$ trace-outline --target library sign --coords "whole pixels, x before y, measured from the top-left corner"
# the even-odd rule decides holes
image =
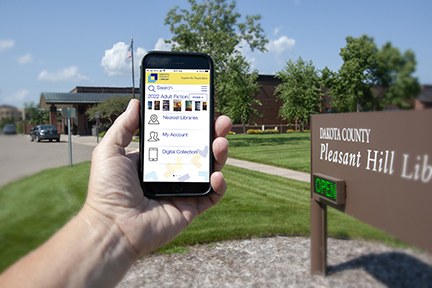
[[[432,253],[432,133],[431,129],[432,119],[432,110],[413,110],[407,111],[372,112],[314,115],[311,118],[311,199],[311,214],[318,203],[325,215],[327,205],[337,209],[413,245]]]

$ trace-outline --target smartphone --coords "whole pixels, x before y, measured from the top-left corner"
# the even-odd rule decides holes
[[[211,192],[210,177],[213,171],[213,161],[212,142],[214,133],[213,118],[214,105],[213,101],[214,93],[214,67],[212,59],[206,54],[198,53],[166,52],[150,51],[143,59],[141,64],[140,93],[140,156],[139,173],[142,188],[146,197],[205,196]]]

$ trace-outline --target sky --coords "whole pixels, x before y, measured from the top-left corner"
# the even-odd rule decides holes
[[[77,86],[132,87],[131,60],[126,58],[131,36],[134,40],[135,87],[139,87],[139,66],[142,58],[149,50],[170,50],[163,40],[173,37],[164,20],[169,10],[177,5],[185,10],[191,7],[186,0],[162,0],[154,1],[136,0],[108,1],[16,0],[0,0],[0,105],[11,105],[19,108],[30,102],[39,103],[41,92],[69,92]],[[389,41],[403,53],[408,49],[414,51],[417,62],[417,70],[414,75],[422,85],[432,83],[432,26],[430,20],[432,1],[428,0],[401,1],[373,0],[352,1],[348,0],[287,0],[279,1],[237,0],[236,11],[242,15],[240,22],[248,15],[262,15],[260,23],[269,41],[266,53],[252,52],[244,46],[242,50],[254,69],[261,74],[273,75],[285,67],[288,60],[296,60],[300,57],[307,61],[311,60],[317,69],[327,67],[336,72],[343,63],[339,54],[347,36],[360,37],[364,34],[373,37],[379,48]]]

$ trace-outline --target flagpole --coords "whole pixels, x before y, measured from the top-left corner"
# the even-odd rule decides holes
[[[135,98],[135,93],[134,76],[134,65],[133,48],[133,37],[131,37],[131,48],[130,46],[131,50],[132,64],[132,81],[133,87],[132,85],[133,98]]]

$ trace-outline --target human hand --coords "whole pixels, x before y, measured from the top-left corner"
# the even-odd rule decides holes
[[[135,260],[146,253],[167,243],[188,226],[195,217],[217,203],[226,192],[226,185],[220,171],[226,162],[228,142],[224,137],[231,128],[231,120],[227,117],[220,117],[215,124],[216,138],[213,142],[213,150],[215,158],[215,171],[211,177],[211,183],[214,191],[208,197],[192,198],[175,198],[160,200],[145,199],[138,176],[138,152],[126,154],[125,149],[138,129],[139,119],[139,102],[132,99],[127,109],[115,122],[102,141],[93,152],[87,199],[82,210],[44,244],[13,265],[0,275],[0,287],[114,287],[121,279]]]
[[[126,154],[124,148],[128,146],[139,127],[139,101],[133,99],[129,104],[127,109],[115,122],[93,153],[87,200],[80,215],[87,223],[91,219],[104,226],[109,230],[113,227],[127,238],[126,243],[130,243],[135,253],[137,258],[168,243],[189,225],[195,217],[218,203],[226,191],[226,185],[221,172],[227,158],[228,150],[228,141],[224,138],[230,130],[232,124],[230,119],[225,116],[219,117],[215,123],[215,138],[213,142],[213,150],[215,161],[215,171],[211,176],[213,191],[208,197],[184,198],[152,199],[144,198],[138,175],[139,153],[135,152]]]

